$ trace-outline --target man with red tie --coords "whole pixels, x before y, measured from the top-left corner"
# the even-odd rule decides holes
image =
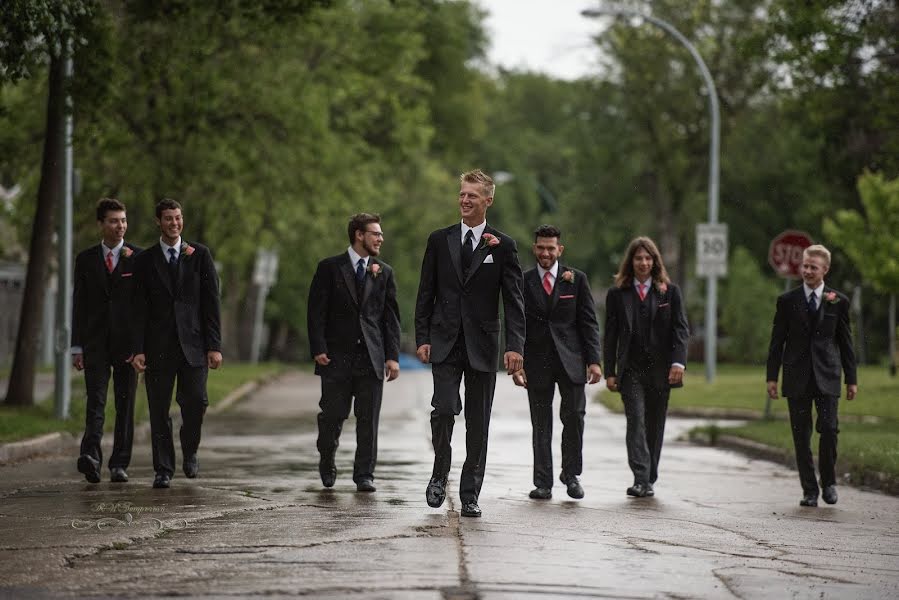
[[[97,203],[96,214],[102,242],[81,252],[75,259],[73,304],[72,357],[74,368],[85,371],[86,399],[85,431],[82,439],[77,467],[90,483],[99,483],[102,460],[101,440],[104,428],[105,408],[110,372],[113,379],[116,417],[112,453],[109,460],[110,477],[112,482],[125,482],[129,479],[126,470],[130,462],[133,436],[133,416],[137,375],[128,363],[130,353],[134,260],[141,249],[124,241],[127,225],[126,208],[119,200],[104,198]]]

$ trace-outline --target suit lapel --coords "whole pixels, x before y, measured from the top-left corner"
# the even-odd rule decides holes
[[[356,291],[356,286],[355,273],[348,253],[344,253],[339,268],[344,279],[347,288],[352,299],[358,306],[359,302]]]
[[[465,282],[469,281],[479,268],[485,259],[490,250],[490,246],[485,241],[483,235],[476,246],[472,259],[471,267],[465,279]],[[488,225],[483,232],[486,233],[497,234]]]
[[[361,305],[365,303],[369,295],[374,284],[374,274],[370,270],[372,265],[378,262],[373,258],[369,258],[369,272],[366,273],[364,280],[362,298],[360,304]]]
[[[623,303],[625,311],[631,331],[635,331],[637,326],[635,319],[636,305],[638,301],[638,296],[632,282],[631,284],[623,289],[622,292],[624,296]]]
[[[176,282],[176,292],[182,290],[184,276],[187,269],[185,264],[191,257],[186,253],[185,248],[189,246],[187,242],[182,240],[182,245],[179,251],[179,255],[177,267]]]
[[[796,290],[794,299],[796,310],[802,323],[808,328],[810,327],[810,319],[808,313],[808,307],[804,292],[804,288],[802,285]]]
[[[158,274],[164,285],[171,295],[174,296],[169,268],[160,242],[155,246],[154,255],[154,261]]]
[[[552,293],[549,295],[547,305],[547,314],[551,314],[557,303],[560,293],[560,287],[563,281],[562,276],[565,271],[563,265],[559,264],[557,271],[557,275],[554,283]]]
[[[539,306],[542,312],[546,313],[548,309],[548,297],[543,288],[538,269],[534,268],[528,275],[528,284],[531,294],[535,299],[536,304]]]
[[[816,319],[816,325],[820,325],[823,320],[824,312],[827,304],[824,298],[829,291],[832,291],[826,285],[822,292],[817,312]]]
[[[650,288],[648,293],[649,297],[650,323],[653,323],[655,317],[659,302],[659,297],[661,296],[661,292],[657,290],[654,282],[650,284]]]
[[[109,278],[105,263],[105,256],[102,243],[96,246],[96,250],[97,260],[94,261],[96,274],[107,296],[109,292]]]
[[[460,283],[464,281],[461,263],[461,224],[456,224],[450,228],[447,234],[447,240],[450,257]]]

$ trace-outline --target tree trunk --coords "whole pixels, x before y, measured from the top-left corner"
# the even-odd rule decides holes
[[[63,192],[63,174],[60,168],[64,158],[65,144],[65,84],[64,59],[59,56],[52,56],[50,61],[46,127],[37,206],[33,223],[29,252],[29,257],[14,358],[5,401],[7,405],[30,406],[35,404],[34,391],[35,376],[48,275],[53,248],[53,235],[56,211]]]

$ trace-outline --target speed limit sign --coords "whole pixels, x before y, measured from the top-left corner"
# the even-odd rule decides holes
[[[728,247],[727,240],[727,225],[720,223],[705,223],[696,225],[696,247],[697,251],[696,266],[697,276],[716,277],[726,276],[727,272]]]

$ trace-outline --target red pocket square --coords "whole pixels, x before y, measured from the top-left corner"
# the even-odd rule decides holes
[[[573,295],[562,295],[558,298],[561,299],[570,299],[576,297]]]
[[[123,273],[122,272],[121,277],[129,277],[133,276],[133,273],[131,272],[127,273]]]

